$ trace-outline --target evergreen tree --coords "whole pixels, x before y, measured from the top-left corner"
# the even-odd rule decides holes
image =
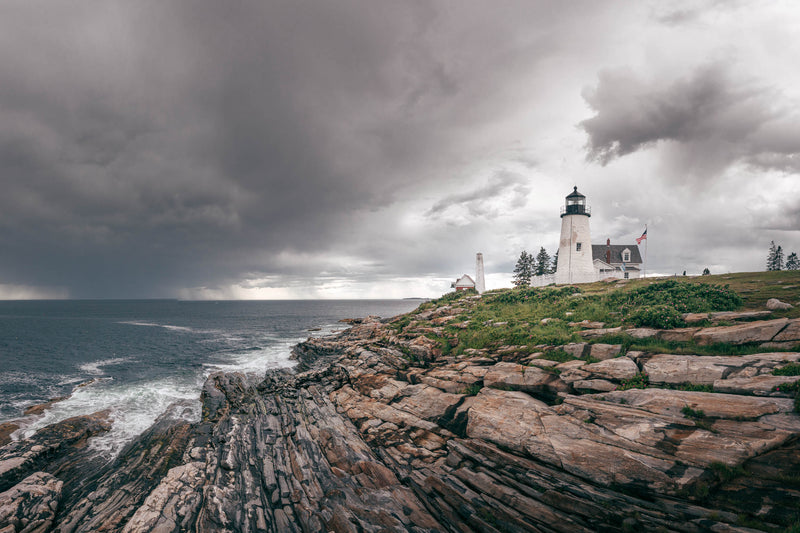
[[[530,282],[533,275],[535,258],[524,250],[521,253],[514,270],[514,279],[513,283],[516,288],[530,286]]]
[[[782,270],[784,265],[784,254],[781,246],[778,245],[775,256],[775,260],[774,262],[775,268],[772,270]]]
[[[770,271],[779,270],[776,268],[777,248],[773,240],[772,242],[771,240],[766,263],[766,270]]]
[[[549,273],[550,271],[551,258],[544,248],[545,247],[541,247],[539,252],[536,257],[536,262],[534,270],[535,275],[540,276]]]
[[[703,270],[702,274],[703,276],[708,275],[710,275],[710,271],[707,267]]]
[[[796,253],[792,251],[787,258],[785,266],[786,270],[800,270],[800,262]]]
[[[558,250],[556,250],[556,251],[552,258],[552,265],[549,271],[550,274],[555,274],[557,269],[558,257]]]

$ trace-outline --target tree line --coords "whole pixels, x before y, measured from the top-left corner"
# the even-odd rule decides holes
[[[766,265],[766,271],[793,270],[800,270],[800,260],[795,252],[790,253],[784,260],[784,253],[782,248],[780,245],[776,245],[774,241],[771,240]]]
[[[521,253],[514,270],[514,279],[513,283],[515,287],[522,287],[529,286],[533,277],[536,276],[555,273],[557,266],[558,254],[557,250],[552,258],[542,246],[536,257],[524,250]]]

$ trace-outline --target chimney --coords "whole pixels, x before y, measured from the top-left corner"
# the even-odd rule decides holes
[[[611,262],[611,258],[610,241],[610,237],[607,241],[606,259],[606,263],[610,264]]]
[[[484,272],[483,257],[482,253],[476,253],[476,274],[475,285],[476,291],[481,295],[485,290]]]

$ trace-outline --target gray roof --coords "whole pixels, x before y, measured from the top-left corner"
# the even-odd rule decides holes
[[[598,245],[592,244],[592,254],[593,260],[600,260],[606,262],[606,252],[610,247],[611,255],[611,259],[610,263],[622,263],[622,253],[626,248],[630,250],[631,254],[631,260],[625,264],[641,264],[642,260],[638,245],[634,244],[627,244],[617,245],[613,244],[609,246],[602,244]]]
[[[577,186],[575,186],[573,192],[566,196],[566,198],[585,198],[585,195],[584,195],[577,191]]]

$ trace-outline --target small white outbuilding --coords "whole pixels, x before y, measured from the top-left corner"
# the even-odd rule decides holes
[[[453,288],[457,291],[461,291],[471,289],[475,289],[476,287],[475,281],[468,275],[464,274],[457,280],[451,284],[451,288]]]

